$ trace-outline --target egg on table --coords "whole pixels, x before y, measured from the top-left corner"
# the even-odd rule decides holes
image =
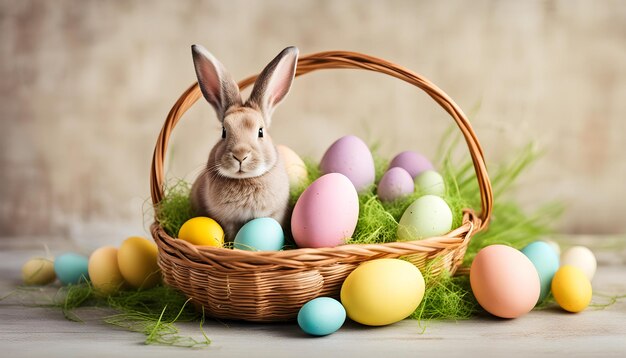
[[[52,259],[44,258],[32,258],[25,263],[22,267],[22,278],[25,285],[45,285],[54,282],[56,278],[54,267],[54,262]]]
[[[404,319],[413,313],[422,300],[425,289],[424,279],[419,269],[409,262],[397,259],[378,259],[363,263],[348,275],[341,288],[341,301],[346,310],[348,317],[354,321],[365,325],[376,326],[388,325]]]
[[[290,188],[298,187],[307,180],[308,176],[308,171],[306,166],[304,162],[297,153],[288,147],[284,145],[276,145],[278,151],[282,159],[289,178]]]
[[[471,288],[478,302],[487,312],[502,318],[515,318],[530,312],[538,301],[540,293],[540,281],[536,270],[529,258],[519,251],[511,247],[503,245],[490,245],[480,250],[475,257],[470,269],[470,282]]]
[[[117,252],[117,258],[120,271],[125,281],[133,288],[150,288],[161,282],[161,273],[157,263],[158,249],[155,243],[144,238],[140,237],[130,237],[123,242]]]
[[[89,280],[88,267],[88,257],[74,253],[66,253],[57,257],[54,262],[54,268],[57,278],[64,284],[76,284],[80,282]]]
[[[106,247],[102,247],[94,251],[90,256],[88,266],[89,277],[96,293],[106,296],[114,293],[125,286],[125,281],[119,268],[118,261],[118,249],[114,247],[108,246]]]
[[[180,227],[177,238],[183,240],[195,245],[221,247],[224,241],[224,232],[220,225],[213,219],[206,217],[195,217],[188,220]]]
[[[342,326],[346,318],[346,312],[343,306],[335,299],[328,297],[318,297],[306,303],[299,311],[297,318],[298,324],[305,333],[315,336],[324,336],[335,332]]]
[[[577,267],[570,265],[560,266],[558,271],[556,272],[552,281],[551,289],[556,302],[565,310],[574,313],[582,311],[588,306],[592,298],[592,287],[590,281],[585,273]]]
[[[345,175],[338,173],[331,173],[322,176],[313,182],[299,197],[294,207],[291,219],[291,227],[294,240],[298,247],[318,248],[323,247],[334,247],[345,243],[353,234],[358,220],[359,210],[359,204],[358,195],[353,184]]]
[[[404,212],[399,222],[398,229],[398,241],[409,241],[442,235],[448,233],[451,229],[453,219],[453,215],[451,210],[447,203],[440,197],[435,195],[424,195],[415,200]]]
[[[320,163],[320,168],[323,174],[336,173],[340,173],[344,175],[351,181],[358,192],[362,192],[374,184],[375,178],[375,169],[373,157],[367,145],[359,138],[355,136],[344,136],[333,143],[327,150],[323,156]]]
[[[237,249],[252,251],[278,251],[282,249],[285,243],[284,234],[281,226],[275,219],[267,217],[254,219],[245,224],[237,233],[234,242],[234,248]]]
[[[401,167],[407,171],[414,179],[421,173],[427,170],[433,170],[433,166],[427,158],[421,154],[414,151],[405,151],[398,154],[392,159],[390,163],[389,168],[396,167]]]
[[[561,255],[561,266],[570,265],[577,267],[584,272],[590,282],[592,280],[595,274],[597,267],[597,262],[595,256],[591,250],[586,247],[582,246],[574,246],[564,251]]]
[[[553,277],[559,267],[559,258],[552,247],[548,243],[541,241],[537,241],[532,243],[531,243],[522,249],[521,252],[528,257],[535,267],[539,276],[541,285],[540,294],[538,302],[542,301],[548,294],[550,290]]]
[[[417,185],[418,189],[421,194],[430,194],[434,195],[441,196],[445,195],[446,189],[445,182],[442,176],[437,172],[433,170],[426,170],[419,174],[415,179],[415,184]]]
[[[392,167],[383,176],[378,184],[377,191],[377,195],[381,201],[390,202],[411,194],[414,192],[414,184],[413,179],[407,171],[399,167]]]

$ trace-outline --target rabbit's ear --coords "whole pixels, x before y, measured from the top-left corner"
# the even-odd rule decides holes
[[[224,67],[210,52],[200,45],[192,45],[192,52],[195,69],[198,80],[199,86],[205,98],[214,108],[217,113],[219,121],[223,121],[226,110],[231,106],[237,104],[241,104],[242,102],[238,86]]]
[[[296,47],[287,47],[275,58],[269,63],[257,78],[248,101],[249,103],[257,105],[264,115],[267,125],[269,126],[273,110],[279,104],[289,91],[295,75],[298,56],[299,52]]]

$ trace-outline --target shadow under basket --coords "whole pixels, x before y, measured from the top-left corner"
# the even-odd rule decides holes
[[[442,236],[413,241],[362,245],[346,245],[330,248],[306,248],[273,252],[257,252],[200,246],[170,237],[156,221],[150,228],[158,247],[158,261],[166,284],[183,292],[198,307],[203,307],[205,313],[215,318],[266,322],[292,320],[296,318],[299,310],[306,302],[321,296],[338,297],[343,281],[359,264],[369,260],[384,258],[404,258],[423,270],[430,262],[433,274],[444,270],[455,273],[462,261],[471,237],[486,227],[492,210],[493,196],[481,147],[464,113],[443,91],[422,76],[402,67],[381,59],[353,52],[331,51],[301,57],[298,61],[296,77],[322,69],[358,69],[379,72],[409,83],[423,90],[439,104],[455,120],[465,139],[474,165],[481,197],[481,213],[476,213],[471,209],[465,209],[461,226]],[[164,161],[171,132],[182,116],[202,95],[196,82],[182,94],[169,113],[156,143],[151,170],[151,195],[154,206],[164,198]],[[238,83],[241,89],[253,84],[257,76],[252,76]]]

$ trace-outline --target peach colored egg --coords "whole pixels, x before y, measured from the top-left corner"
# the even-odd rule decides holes
[[[327,247],[333,247],[342,244],[352,236],[356,227],[359,211],[358,195],[355,188],[350,180],[342,174],[336,173],[331,173],[323,176],[314,181],[300,196],[294,208],[291,220],[292,234],[298,247],[308,247],[312,248]]]
[[[515,318],[525,314],[532,310],[540,296],[540,281],[538,273],[530,260],[521,252],[511,247],[503,245],[491,245],[480,250],[473,261],[470,271],[470,282],[473,293],[480,305],[487,311],[496,316],[504,318]]]
[[[307,168],[304,162],[297,153],[288,147],[284,145],[276,145],[277,148],[283,160],[284,165],[288,175],[290,184],[290,188],[297,187],[306,181],[308,177],[308,173]]]

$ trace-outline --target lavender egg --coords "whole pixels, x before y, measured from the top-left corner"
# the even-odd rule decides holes
[[[400,167],[406,170],[410,174],[413,179],[423,172],[427,170],[433,170],[434,168],[430,161],[424,156],[416,152],[412,151],[404,151],[395,156],[390,163],[389,168]]]
[[[345,175],[352,183],[359,193],[374,184],[375,176],[374,160],[370,151],[366,144],[359,138],[355,136],[344,136],[333,143],[325,153],[320,163],[320,167],[323,174],[338,173]]]
[[[393,167],[386,172],[381,179],[378,185],[377,194],[381,201],[393,201],[395,200],[413,193],[414,189],[414,184],[413,179],[409,173],[404,169],[400,167]]]

